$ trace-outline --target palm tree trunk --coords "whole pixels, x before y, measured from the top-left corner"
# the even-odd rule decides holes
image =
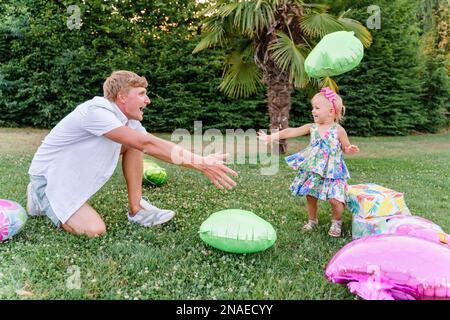
[[[273,133],[274,130],[282,130],[288,127],[289,115],[291,104],[291,96],[293,89],[293,87],[289,80],[289,75],[286,71],[282,71],[278,65],[274,61],[268,49],[270,42],[276,38],[275,33],[263,32],[261,36],[254,42],[255,52],[255,62],[262,71],[263,75],[263,82],[267,87],[267,104],[270,121],[270,129]],[[287,150],[287,139],[279,140],[278,150],[279,154],[286,154]],[[275,144],[272,148],[276,148]]]
[[[268,88],[267,95],[268,99],[267,103],[270,120],[270,127],[272,133],[275,130],[283,130],[289,126],[289,114],[291,106],[291,100],[292,86],[288,83],[279,83],[274,83],[268,84]],[[286,154],[287,150],[287,139],[279,140],[279,150],[278,150],[280,154]]]

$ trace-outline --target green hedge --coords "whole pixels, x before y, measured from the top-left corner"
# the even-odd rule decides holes
[[[102,95],[102,82],[113,70],[128,69],[145,76],[149,82],[148,92],[153,104],[145,112],[144,124],[149,131],[170,132],[177,128],[193,129],[194,120],[203,120],[203,129],[252,128],[267,128],[269,123],[266,109],[264,92],[247,99],[232,100],[217,90],[222,73],[224,54],[219,50],[209,50],[196,55],[190,54],[199,40],[198,32],[200,23],[196,17],[197,5],[194,0],[166,0],[141,1],[137,4],[130,0],[115,3],[115,9],[102,0],[94,0],[79,4],[83,24],[80,29],[69,30],[67,26],[67,7],[77,1],[12,0],[0,7],[0,126],[29,126],[51,128],[78,104],[95,95]],[[446,124],[443,112],[448,103],[448,87],[443,58],[420,59],[421,31],[418,2],[383,1],[350,1],[357,6],[354,15],[361,21],[367,20],[366,5],[377,2],[382,9],[382,29],[373,31],[374,42],[358,68],[337,79],[347,110],[345,126],[351,135],[393,135],[406,134],[412,130],[434,132]],[[309,100],[314,91],[296,91],[293,96],[290,125],[294,126],[311,121]],[[141,12],[140,20],[134,17]]]

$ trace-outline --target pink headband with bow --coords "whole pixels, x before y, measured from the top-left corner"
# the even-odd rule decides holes
[[[334,113],[338,113],[336,111],[336,107],[335,102],[337,94],[329,87],[325,87],[320,90],[320,93],[323,93],[327,99],[328,100],[332,103],[333,107],[333,109]]]

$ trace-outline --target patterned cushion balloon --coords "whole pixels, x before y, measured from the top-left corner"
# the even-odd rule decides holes
[[[336,253],[327,266],[325,273],[327,279],[334,283],[347,284],[351,292],[367,300],[375,300],[450,299],[450,247],[420,238],[407,235],[381,234],[358,239],[348,244]]]
[[[25,210],[21,205],[16,202],[4,199],[0,199],[0,241],[3,241],[9,239],[18,233],[23,227],[27,219],[27,214]]]
[[[227,252],[238,253],[252,253],[265,250],[274,244],[276,240],[276,233],[271,224],[255,214],[249,211],[234,209],[227,209],[212,214],[209,218],[204,221],[200,227],[199,233],[202,240],[208,244],[216,248]]]
[[[168,178],[166,170],[154,162],[147,159],[144,159],[143,168],[143,183],[149,185],[160,186],[166,183],[168,179]]]
[[[354,32],[343,31],[339,31],[325,35],[309,54],[305,61],[305,71],[310,77],[317,78],[340,75],[353,69],[359,64],[363,57],[364,50],[361,41],[354,36]]]
[[[398,215],[402,216],[406,215],[410,216],[411,214],[405,202],[403,193],[372,183],[365,184],[349,185],[348,190],[347,204],[348,208],[353,214],[353,216],[358,216],[361,218],[371,218]]]

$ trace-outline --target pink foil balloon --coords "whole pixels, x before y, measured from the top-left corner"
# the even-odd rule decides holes
[[[442,228],[437,225],[431,221],[417,216],[395,216],[388,219],[388,229],[387,233],[402,235],[409,235],[414,236],[432,241],[437,243],[441,243],[445,244],[450,245],[450,236],[443,232]]]
[[[427,240],[407,235],[382,234],[384,235],[369,236],[351,242],[338,251],[326,268],[325,275],[329,282],[346,284],[352,293],[356,294],[365,299],[371,300],[438,299],[450,299],[450,250],[448,246],[440,244]]]

